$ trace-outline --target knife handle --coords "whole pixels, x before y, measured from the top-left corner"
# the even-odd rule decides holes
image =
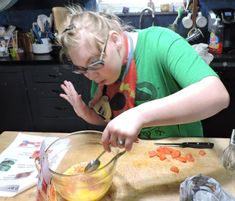
[[[182,145],[182,147],[188,147],[195,148],[204,149],[202,148],[212,149],[214,145],[213,143],[207,142],[183,142]]]

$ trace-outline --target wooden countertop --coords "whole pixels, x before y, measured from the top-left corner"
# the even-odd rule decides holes
[[[220,159],[222,152],[229,144],[229,139],[223,138],[170,138],[166,139],[158,140],[160,142],[172,142],[195,141],[207,142],[209,141],[214,143],[214,148],[210,150],[206,149],[206,155],[201,157],[198,153],[199,149],[184,148],[180,148],[182,153],[191,153],[194,157],[196,161],[184,163],[175,160],[169,159],[161,161],[157,158],[148,158],[148,151],[155,149],[157,148],[153,144],[154,140],[140,140],[138,144],[135,144],[131,152],[127,153],[120,158],[117,164],[116,172],[114,178],[112,187],[102,201],[166,201],[179,200],[179,186],[187,177],[196,175],[200,173],[204,175],[209,176],[217,180],[221,185],[225,191],[235,197],[235,172],[233,173],[225,171],[220,161]],[[36,188],[34,187],[12,198],[8,198],[0,197],[0,201],[18,201],[35,200]],[[13,132],[5,131],[0,136],[0,153],[14,140],[18,132]],[[46,136],[50,136],[50,137],[67,135],[64,133],[39,133],[23,132],[27,134]],[[173,165],[177,165],[181,171],[177,174],[173,173],[168,169]]]

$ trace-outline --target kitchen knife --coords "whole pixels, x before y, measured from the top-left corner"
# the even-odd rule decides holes
[[[213,143],[207,142],[184,142],[182,143],[154,143],[155,145],[164,146],[176,146],[184,148],[188,147],[192,148],[205,149],[212,149],[214,145]]]

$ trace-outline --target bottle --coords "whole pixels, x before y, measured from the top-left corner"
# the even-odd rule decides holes
[[[218,17],[217,17],[215,22],[212,26],[210,35],[209,44],[209,52],[213,54],[222,54],[223,50],[223,37],[224,25],[222,23],[220,18]]]

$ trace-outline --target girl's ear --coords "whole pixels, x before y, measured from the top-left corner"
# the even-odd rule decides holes
[[[121,50],[122,44],[122,34],[121,36],[118,32],[114,31],[110,31],[109,33],[109,37],[111,41],[115,44],[119,51],[120,48]]]

